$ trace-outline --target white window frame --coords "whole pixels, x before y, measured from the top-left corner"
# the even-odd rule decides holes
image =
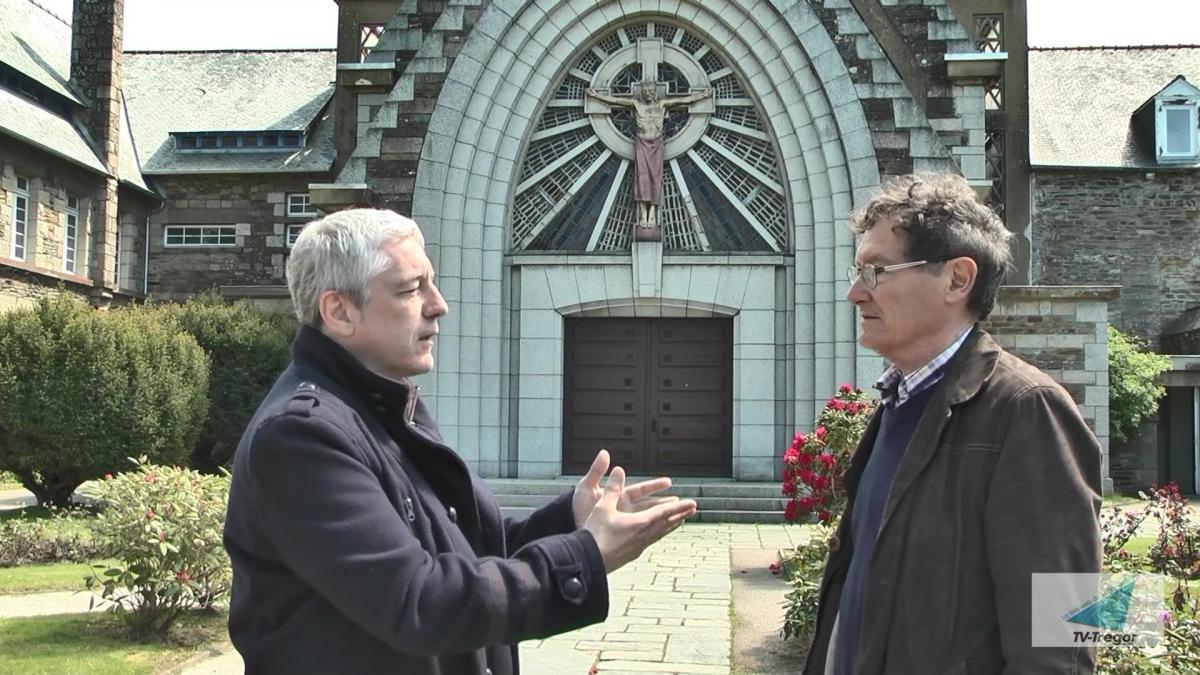
[[[286,225],[285,232],[285,236],[286,248],[291,249],[294,245],[300,233],[306,225],[305,223],[291,223]]]
[[[298,218],[314,218],[319,215],[317,209],[311,204],[311,198],[309,193],[286,193],[286,213],[287,217]],[[294,200],[299,203],[294,205]]]
[[[1159,158],[1168,160],[1196,158],[1200,143],[1198,125],[1198,105],[1195,101],[1185,103],[1165,103],[1160,106],[1161,123],[1159,127],[1161,132],[1160,143],[1161,151]],[[1188,113],[1188,133],[1189,149],[1184,152],[1170,152],[1167,146],[1168,130],[1168,111],[1183,110]]]
[[[68,273],[77,274],[79,231],[79,201],[76,197],[68,195],[63,218],[64,224],[64,238],[63,242],[64,248],[63,269]]]
[[[28,246],[30,195],[29,182],[27,178],[19,175],[15,177],[12,200],[13,231],[10,252],[13,258],[25,260],[28,254]]]
[[[237,227],[233,225],[166,225],[163,229],[163,248],[193,248],[232,247],[237,246]]]
[[[122,262],[122,245],[123,235],[121,225],[118,223],[116,231],[114,258],[115,276],[114,285],[117,290],[121,289],[122,272],[121,268]]]

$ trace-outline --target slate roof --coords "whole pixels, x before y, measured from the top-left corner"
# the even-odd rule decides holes
[[[1161,47],[1107,47],[1056,49],[1030,49],[1029,56],[1030,157],[1033,167],[1168,168],[1157,163],[1152,153],[1152,139],[1140,139],[1135,133],[1131,117],[1137,109],[1181,74],[1191,83],[1200,85],[1200,46],[1165,46]]]
[[[71,33],[70,24],[29,0],[0,0],[0,15],[4,20],[0,27],[0,61],[26,75],[50,90],[81,106],[82,104],[69,85]],[[0,88],[0,132],[50,152],[83,167],[106,174],[107,170],[75,122],[14,92]],[[127,116],[123,115],[117,173],[119,180],[149,192],[138,164]]]
[[[0,25],[0,62],[7,64],[59,94],[79,104],[79,99],[69,86],[71,29],[67,22],[29,0],[0,0],[0,17],[4,18]]]
[[[0,88],[0,133],[9,135],[75,163],[103,174],[109,173],[77,130],[68,120],[45,109],[28,99],[4,88]]]
[[[335,50],[125,52],[124,88],[134,138],[145,174],[293,172],[320,172],[330,170],[334,157],[333,128],[330,102],[336,70]],[[176,151],[171,132],[266,131],[270,130],[311,130],[305,148],[276,151]]]

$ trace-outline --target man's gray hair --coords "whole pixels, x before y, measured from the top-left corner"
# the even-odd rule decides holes
[[[316,327],[321,325],[319,302],[324,291],[332,290],[346,295],[360,308],[367,302],[367,286],[371,279],[390,268],[393,260],[384,249],[390,243],[414,237],[424,246],[424,240],[419,228],[413,220],[391,211],[370,209],[351,209],[333,213],[304,227],[291,250],[286,271],[289,291],[297,318],[301,324]]]
[[[975,261],[977,268],[976,280],[968,299],[968,307],[981,321],[990,314],[1001,286],[1011,265],[1010,239],[1012,235],[993,211],[978,200],[974,191],[962,176],[956,174],[902,175],[887,183],[878,195],[865,206],[851,214],[849,221],[850,230],[861,235],[883,219],[895,217],[907,261],[966,256]],[[926,267],[932,273],[941,269],[940,263]]]

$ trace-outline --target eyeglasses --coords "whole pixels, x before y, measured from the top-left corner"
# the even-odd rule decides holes
[[[944,262],[959,256],[941,256],[924,260],[881,266],[869,264],[861,266],[852,266],[847,269],[847,278],[852,285],[861,278],[864,284],[871,289],[877,288],[879,274],[894,272],[905,269],[918,267],[923,265]]]

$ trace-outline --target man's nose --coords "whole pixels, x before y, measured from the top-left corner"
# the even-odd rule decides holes
[[[430,283],[431,296],[425,305],[424,315],[428,318],[437,318],[448,314],[448,304],[438,288],[435,284]]]
[[[868,288],[860,275],[849,287],[846,294],[847,300],[856,305],[863,303],[868,301],[870,296]]]

